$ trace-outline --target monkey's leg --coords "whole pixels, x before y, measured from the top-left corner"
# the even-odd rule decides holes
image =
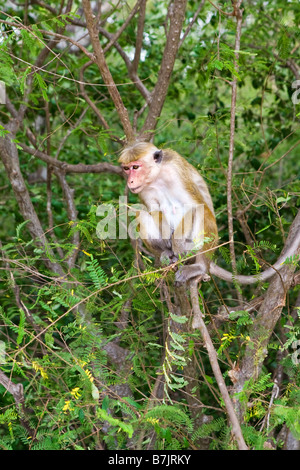
[[[174,253],[172,249],[171,232],[169,224],[161,211],[154,211],[150,212],[144,211],[140,211],[138,215],[138,219],[140,230],[140,237],[148,248],[155,256],[158,266],[159,264],[168,265],[175,262],[179,259]]]
[[[204,211],[203,206],[199,205],[198,207],[194,207],[186,213],[176,228],[172,237],[172,244],[173,250],[176,255],[185,255],[190,253],[195,255],[188,259],[187,264],[179,268],[175,276],[177,285],[178,284],[184,283],[193,278],[197,277],[204,281],[206,281],[210,279],[207,273],[207,262],[204,256],[199,252],[203,246],[204,232]]]

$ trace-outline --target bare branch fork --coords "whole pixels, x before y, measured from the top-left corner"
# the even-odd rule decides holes
[[[95,60],[104,81],[108,88],[109,93],[115,106],[121,121],[127,140],[128,141],[134,140],[134,133],[130,121],[127,109],[125,107],[117,87],[105,60],[104,52],[99,39],[99,34],[97,26],[94,20],[94,17],[90,2],[89,0],[84,0],[82,2],[86,20],[86,22],[95,56]]]
[[[50,253],[54,256],[48,244],[40,221],[37,215],[32,202],[22,174],[20,168],[17,149],[15,144],[7,137],[0,139],[0,157],[4,165],[8,177],[12,186],[19,208],[24,220],[29,220],[28,228],[33,239],[36,239],[38,244],[45,249],[47,248]],[[49,269],[62,276],[63,272],[61,266],[57,263],[52,263],[46,257],[45,263]]]
[[[148,114],[140,133],[140,140],[150,140],[157,124],[157,120],[161,113],[167,93],[171,76],[179,46],[180,46],[180,36],[184,20],[187,0],[174,0],[171,6],[172,10],[172,14],[170,14],[170,24],[165,47],[156,85],[152,93],[152,99],[149,108]]]
[[[187,0],[176,0],[171,4],[172,12],[170,16],[170,25],[157,82],[151,96],[139,80],[137,80],[136,85],[146,100],[149,106],[149,111],[138,138],[144,140],[150,140],[163,107],[180,42],[180,36],[185,16],[185,12]],[[98,67],[119,115],[128,143],[135,139],[134,130],[130,122],[129,116],[113,78],[106,63],[104,54],[108,46],[104,50],[99,40],[99,32],[103,31],[97,25],[94,20],[91,4],[89,0],[83,0],[83,6],[86,19],[86,24],[89,32],[95,55],[95,61]],[[145,12],[145,0],[136,3],[132,16],[139,7],[140,12],[137,35],[135,56],[132,63],[122,53],[122,56],[126,63],[131,79],[135,81],[137,78],[137,69],[142,43],[142,33],[144,24]],[[116,37],[110,38],[109,46],[115,45]]]

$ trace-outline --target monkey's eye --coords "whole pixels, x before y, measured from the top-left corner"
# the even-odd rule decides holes
[[[135,170],[139,169],[139,165],[133,165],[133,169]]]
[[[126,171],[130,170],[129,169],[129,167],[125,166],[122,168]]]

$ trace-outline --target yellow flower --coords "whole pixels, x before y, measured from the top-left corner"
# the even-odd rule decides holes
[[[67,400],[66,402],[65,400],[65,406],[64,404],[63,410],[66,415],[67,411],[71,411],[74,409],[71,406],[71,400]]]
[[[94,378],[91,373],[87,368],[86,370],[84,370],[85,373],[89,379],[92,384],[94,380]]]
[[[70,393],[76,398],[74,399],[78,399],[81,395],[79,392],[80,388],[79,390],[79,387],[76,387],[72,389]]]
[[[48,377],[47,373],[46,372],[43,367],[38,364],[37,361],[33,361],[32,364],[33,367],[36,372],[40,372],[42,377],[42,378],[47,379]]]
[[[154,425],[155,424],[159,424],[159,419],[155,418],[147,418],[146,421],[149,422]]]
[[[83,360],[75,358],[75,363],[82,367],[82,368],[88,363],[84,361]]]
[[[83,250],[82,251],[83,253],[90,257],[93,256],[87,252]]]

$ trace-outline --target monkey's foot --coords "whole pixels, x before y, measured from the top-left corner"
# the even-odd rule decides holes
[[[175,285],[180,285],[189,281],[193,279],[197,278],[198,282],[207,282],[211,279],[209,275],[205,272],[203,272],[203,267],[199,267],[196,265],[192,266],[181,266],[175,275]]]
[[[211,278],[208,274],[204,273],[206,274],[202,274],[198,276],[196,276],[196,277],[199,282],[207,282],[211,280]]]

